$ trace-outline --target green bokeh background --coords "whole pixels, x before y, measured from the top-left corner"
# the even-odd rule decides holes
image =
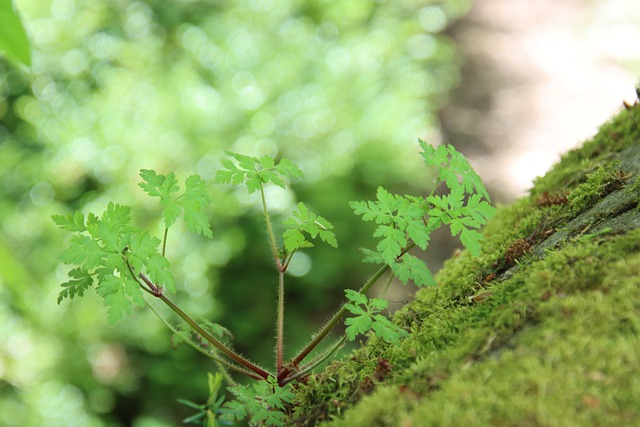
[[[307,176],[288,190],[268,188],[269,203],[276,223],[300,200],[334,223],[340,251],[320,245],[305,252],[288,280],[286,315],[287,350],[294,351],[332,313],[346,288],[357,288],[374,267],[362,264],[358,248],[371,244],[371,228],[354,217],[346,202],[372,198],[378,185],[403,193],[427,192],[430,178],[420,162],[416,137],[428,139],[437,134],[437,112],[459,79],[460,58],[453,43],[441,31],[469,9],[469,0],[386,0],[247,0],[243,1],[155,0],[16,0],[34,50],[30,71],[0,60],[0,426],[174,426],[190,412],[175,399],[207,400],[206,372],[215,369],[209,361],[185,345],[173,350],[169,332],[149,311],[141,310],[114,327],[108,326],[100,298],[91,292],[82,299],[56,305],[56,296],[69,268],[58,261],[69,236],[56,229],[49,216],[78,210],[100,212],[110,200],[133,206],[135,222],[161,234],[158,206],[137,187],[139,168],[175,173],[181,180],[196,172],[210,184],[212,241],[188,234],[179,223],[169,234],[168,253],[180,290],[174,299],[190,314],[220,323],[233,331],[239,351],[269,366],[273,358],[276,281],[257,198],[237,190],[211,182],[225,148],[247,154],[291,158]]]

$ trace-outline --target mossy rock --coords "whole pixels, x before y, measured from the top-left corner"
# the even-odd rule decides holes
[[[605,426],[640,425],[640,168],[640,106],[626,108],[580,148],[570,152],[543,177],[537,180],[529,196],[499,210],[482,232],[485,237],[482,256],[475,258],[465,252],[449,260],[437,277],[438,287],[420,290],[415,300],[395,315],[395,322],[412,333],[398,347],[371,340],[346,361],[331,364],[324,373],[309,377],[306,384],[296,385],[297,402],[290,415],[291,425],[362,426]]]

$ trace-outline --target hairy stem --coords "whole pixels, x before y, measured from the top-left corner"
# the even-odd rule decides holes
[[[225,345],[219,341],[203,328],[169,299],[165,295],[161,294],[158,297],[200,335],[207,341],[227,356],[244,367],[254,372],[264,379],[268,378],[270,374],[234,352]]]
[[[233,385],[235,383],[226,369],[229,369],[254,379],[258,380],[262,379],[262,377],[237,365],[230,361],[221,357],[213,351],[203,346],[202,343],[197,343],[188,337],[185,333],[180,331],[170,323],[155,309],[151,303],[145,300],[146,303],[149,308],[171,331],[182,339],[186,343],[197,351],[214,360],[217,365],[219,370],[223,375],[228,383]]]
[[[149,287],[147,288],[141,284],[142,288],[152,295],[159,299],[164,303],[175,313],[181,318],[204,339],[211,344],[228,357],[247,369],[257,374],[260,378],[267,379],[271,374],[262,369],[236,353],[214,337],[174,303],[161,292],[160,288],[154,285],[144,274],[141,273],[137,276]]]
[[[291,361],[289,365],[297,366],[327,335],[338,323],[345,315],[348,311],[343,304],[341,308],[329,321],[303,350]],[[374,284],[390,269],[389,265],[385,264],[363,285],[359,291],[359,293],[364,294],[369,291]],[[277,374],[279,383],[286,380],[291,372],[291,368],[287,367]],[[412,242],[405,247],[397,258],[399,259],[411,249],[415,247],[415,243]]]
[[[279,256],[274,232],[272,226],[266,202],[264,187],[261,182],[260,190],[265,220],[271,248],[275,261],[277,269],[280,271],[282,270],[282,266],[281,261]]]
[[[303,366],[298,370],[297,370],[291,375],[281,381],[280,386],[283,386],[302,377],[306,375],[317,366],[325,361],[335,353],[339,350],[346,340],[346,336],[344,336],[340,339],[327,350],[322,353],[314,359]]]
[[[292,360],[291,364],[295,366],[299,364],[326,336],[338,323],[348,311],[343,305],[342,307],[315,336],[311,342],[305,346],[301,352]],[[359,292],[364,294],[373,286],[382,275],[391,268],[387,265],[383,265],[363,286]],[[284,380],[292,370],[288,367],[279,373],[278,378],[279,381]]]
[[[283,365],[284,337],[284,272],[280,270],[279,275],[278,298],[278,306],[277,329],[277,345],[276,368],[276,372],[279,373],[282,369]]]

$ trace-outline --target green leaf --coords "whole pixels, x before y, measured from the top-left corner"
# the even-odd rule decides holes
[[[107,310],[107,317],[110,324],[114,324],[121,320],[132,312],[133,303],[129,297],[124,292],[122,280],[118,277],[111,275],[103,278],[96,288],[97,293],[102,296]]]
[[[0,51],[4,52],[8,59],[15,63],[21,63],[27,66],[31,66],[31,55],[30,44],[24,27],[20,18],[13,8],[11,0],[0,0]]]
[[[345,289],[345,294],[348,299],[356,304],[365,304],[369,301],[368,300],[367,296],[357,291],[349,289]]]
[[[398,207],[398,202],[393,196],[382,187],[378,187],[376,195],[378,200],[375,202],[350,202],[350,206],[354,209],[355,214],[363,216],[363,220],[368,221],[374,221],[378,224],[390,224],[394,222],[394,216],[395,212]]]
[[[58,298],[58,302],[67,297],[71,298],[82,294],[93,282],[94,276],[97,283],[96,292],[103,297],[109,321],[115,323],[131,312],[134,305],[143,306],[145,302],[137,275],[145,271],[153,282],[175,293],[176,289],[175,280],[170,272],[168,260],[159,253],[160,240],[137,227],[131,225],[130,207],[109,203],[100,218],[90,212],[85,220],[81,213],[65,216],[55,216],[54,221],[62,228],[78,233],[88,232],[88,234],[76,234],[71,238],[69,246],[61,255],[63,262],[80,266],[69,273],[71,280],[62,284],[63,289]],[[209,201],[199,178],[189,178],[183,200],[187,210],[196,211]],[[161,197],[174,191],[173,178],[161,178],[151,170],[143,173],[148,185],[146,190]]]
[[[209,205],[211,200],[206,190],[206,183],[197,175],[191,175],[185,182],[186,191],[180,198],[179,202],[184,210],[184,217],[187,228],[191,231],[205,236],[211,238],[213,237],[208,218],[203,212]]]
[[[72,237],[69,247],[62,253],[61,257],[62,261],[66,264],[84,265],[86,269],[90,270],[99,266],[102,262],[105,252],[95,240],[85,235],[77,235]]]
[[[128,236],[137,229],[129,224],[131,220],[129,207],[110,202],[99,220],[97,218],[87,222],[87,228],[92,237],[103,244],[106,251],[115,252],[121,252],[127,244]]]
[[[452,190],[460,187],[467,195],[477,194],[485,199],[489,200],[489,196],[483,184],[481,179],[473,169],[467,159],[451,145],[439,145],[436,149],[419,139],[419,143],[423,150],[420,154],[424,158],[426,166],[435,166],[437,169],[438,180],[446,183],[447,187]]]
[[[436,286],[435,280],[431,272],[425,263],[425,262],[414,256],[409,254],[404,254],[399,261],[391,265],[394,274],[405,286],[410,280],[419,286],[423,286],[427,285],[432,286]]]
[[[407,224],[406,231],[410,239],[419,247],[423,250],[426,250],[430,240],[430,235],[433,230],[426,224],[424,222],[421,214],[420,219],[416,220],[412,220]]]
[[[369,310],[372,312],[376,312],[381,311],[387,308],[388,306],[388,301],[378,298],[373,298],[368,301]]]
[[[60,285],[64,288],[58,295],[57,303],[60,304],[63,299],[67,297],[71,299],[77,295],[81,297],[83,296],[85,291],[93,284],[93,278],[88,272],[80,268],[77,268],[70,271],[67,275],[73,279]]]
[[[161,243],[159,239],[150,236],[148,233],[141,231],[131,237],[129,242],[127,258],[134,270],[139,273],[146,269],[153,283],[166,288],[171,292],[175,294],[176,290],[175,280],[169,268],[169,261],[159,253],[158,247]]]
[[[448,169],[441,170],[441,173],[454,173],[459,176],[456,178],[448,178],[456,181],[451,185],[447,182],[449,188],[460,185],[462,186],[467,194],[477,194],[486,199],[489,200],[489,196],[483,184],[481,179],[473,169],[466,158],[462,154],[455,150],[453,146],[450,145],[446,147],[451,159]]]
[[[357,336],[365,333],[371,329],[373,322],[372,318],[366,313],[358,316],[346,318],[345,323],[348,327],[345,329],[345,333],[350,341],[354,341]]]
[[[481,245],[480,244],[480,240],[482,240],[482,234],[474,230],[463,229],[460,236],[460,239],[465,248],[469,250],[473,256],[478,257],[480,254]]]
[[[348,339],[352,342],[358,336],[372,330],[376,336],[390,343],[395,343],[401,338],[407,336],[407,332],[392,323],[383,315],[378,313],[388,307],[388,301],[378,298],[368,299],[365,295],[353,290],[345,290],[345,294],[350,301],[355,304],[345,304],[343,307],[356,316],[347,318],[345,321],[346,328],[345,333]]]
[[[304,248],[313,247],[312,243],[308,241],[300,230],[296,228],[297,229],[289,229],[285,230],[283,234],[283,238],[285,249],[287,253],[291,253],[297,249]]]
[[[275,165],[275,160],[269,156],[267,155],[263,155],[258,161],[262,168],[265,169],[270,169],[274,167]]]
[[[186,189],[184,195],[182,196],[182,203],[191,206],[194,208],[204,209],[208,207],[211,201],[211,200],[206,190],[206,184],[199,175],[190,175],[185,181],[185,185]]]
[[[265,396],[265,401],[270,408],[285,409],[285,404],[291,402],[295,396],[288,387],[280,387],[274,380],[269,381],[272,388],[272,393]],[[283,413],[280,414],[284,415]]]
[[[402,251],[402,250],[407,244],[406,234],[403,231],[388,225],[381,225],[374,231],[374,237],[384,237],[378,244],[376,248],[382,255],[383,258],[387,264],[393,264]]]
[[[165,222],[167,228],[171,226],[179,215],[180,209],[178,205],[172,200],[171,194],[180,190],[176,178],[172,173],[167,176],[157,173],[153,170],[141,169],[139,174],[143,181],[138,184],[143,190],[147,194],[152,197],[159,197],[161,205],[164,207],[163,214]]]
[[[296,178],[300,179],[304,178],[303,172],[292,162],[288,159],[282,158],[279,163],[275,167],[279,174],[287,176],[291,179],[295,179]]]
[[[138,184],[146,193],[152,197],[171,198],[171,193],[178,192],[179,190],[178,182],[174,174],[170,173],[167,175],[158,174],[153,170],[141,169],[139,175],[144,181]]]
[[[170,228],[176,221],[180,215],[182,211],[182,207],[175,201],[171,199],[161,199],[160,203],[163,208],[162,215],[166,228]]]
[[[496,210],[489,203],[489,196],[480,178],[463,155],[455,150],[454,146],[444,145],[434,148],[421,141],[419,142],[423,150],[422,155],[427,165],[437,166],[438,170],[438,179],[445,182],[450,191],[448,195],[440,196],[433,195],[427,198],[427,203],[432,204],[428,211],[428,226],[434,228],[443,223],[449,225],[452,235],[460,235],[461,242],[474,256],[478,256],[480,252],[480,241],[482,237],[480,233],[474,230],[483,227]]]
[[[214,177],[214,182],[221,184],[230,184],[237,185],[241,184],[244,180],[245,172],[238,169],[235,164],[231,160],[227,158],[223,158],[221,161],[222,166],[227,169],[219,169]]]
[[[384,258],[380,252],[364,248],[359,249],[362,251],[364,255],[363,262],[370,263],[380,264],[384,264],[386,263]]]
[[[177,401],[183,405],[184,405],[193,409],[200,410],[204,409],[205,405],[197,404],[193,402],[183,399],[177,399]]]
[[[229,151],[224,151],[228,156],[234,159],[237,163],[228,158],[221,159],[221,163],[224,169],[218,170],[214,178],[214,182],[219,183],[237,185],[244,184],[250,194],[259,190],[263,184],[270,182],[280,187],[284,188],[286,185],[284,177],[295,178],[299,178],[303,176],[302,171],[286,159],[282,159],[277,165],[274,159],[269,156],[265,155],[258,159],[258,158]]]
[[[128,239],[131,233],[135,232],[136,228],[130,225],[130,208],[126,206],[110,203],[99,220],[95,215],[90,214],[87,220],[87,229],[93,239],[101,244],[105,251],[110,252],[122,252],[128,243]]]
[[[286,404],[293,400],[294,395],[288,386],[282,387],[278,387],[276,378],[270,377],[265,381],[258,381],[253,383],[249,386],[237,385],[227,388],[236,397],[235,401],[225,403],[224,407],[229,408],[232,412],[223,414],[223,418],[229,420],[241,420],[250,414],[251,419],[251,425],[280,426],[287,420],[287,416],[278,409],[284,409]]]
[[[172,293],[176,293],[176,287],[175,280],[169,268],[169,261],[159,253],[155,253],[146,260],[145,266],[152,281],[157,285],[165,287]]]
[[[418,139],[419,144],[423,150],[420,154],[423,158],[427,166],[434,166],[439,169],[445,167],[449,162],[449,154],[447,149],[445,145],[439,145],[438,147],[434,147],[427,143],[421,139]]]
[[[257,172],[247,173],[246,186],[249,194],[251,194],[260,190],[263,182],[260,176]]]
[[[349,301],[353,302],[353,304],[345,304],[343,307],[356,316],[345,319],[345,324],[347,327],[345,333],[350,341],[353,341],[358,335],[363,334],[370,330],[373,322],[372,318],[369,313],[369,300],[366,295],[350,289],[345,289],[345,295]]]
[[[174,174],[162,175],[150,170],[140,170],[140,175],[143,180],[139,185],[150,196],[160,198],[160,203],[163,208],[162,215],[167,229],[172,226],[183,211],[184,219],[188,229],[193,232],[210,238],[213,237],[208,218],[203,211],[209,207],[211,200],[206,190],[206,184],[199,175],[191,175],[185,181],[185,191],[177,197],[173,193],[179,192],[180,188]]]
[[[424,250],[428,246],[430,234],[434,228],[425,223],[424,217],[427,204],[424,199],[419,197],[394,195],[380,186],[376,193],[377,201],[361,202],[351,202],[350,204],[356,214],[362,215],[364,221],[373,221],[378,224],[373,236],[382,238],[376,247],[378,253],[368,252],[364,262],[376,262],[392,264],[411,241]]]
[[[380,338],[389,343],[397,343],[401,339],[409,336],[409,334],[403,329],[393,324],[389,319],[382,315],[379,314],[374,316],[374,320],[372,326],[372,328],[376,336]]]
[[[337,247],[338,243],[332,230],[333,226],[328,220],[312,212],[302,203],[298,203],[297,207],[294,211],[291,218],[289,218],[283,223],[290,227],[283,233],[283,238],[286,252],[291,253],[300,248],[314,246],[303,234],[307,234],[310,238],[319,238],[333,247]]]
[[[80,211],[76,211],[74,214],[70,214],[66,216],[60,215],[52,215],[52,220],[63,230],[73,232],[82,232],[86,231],[86,227],[84,222],[84,215]]]

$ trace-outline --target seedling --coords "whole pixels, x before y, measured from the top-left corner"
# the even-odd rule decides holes
[[[226,339],[231,335],[224,327],[208,322],[196,322],[166,295],[176,293],[177,287],[166,256],[167,236],[170,228],[181,215],[190,231],[210,238],[214,235],[205,212],[211,201],[204,182],[197,174],[187,178],[182,193],[174,173],[163,175],[151,170],[142,170],[140,187],[150,196],[159,198],[165,228],[161,239],[132,224],[130,207],[110,203],[102,215],[76,213],[65,216],[56,215],[52,218],[60,228],[74,234],[62,256],[63,263],[77,266],[69,271],[70,280],[63,284],[57,301],[80,296],[91,286],[103,298],[109,322],[116,323],[132,312],[134,306],[148,306],[172,331],[197,350],[216,361],[221,371],[232,385],[229,390],[237,399],[224,405],[217,395],[221,377],[210,377],[211,396],[207,405],[187,404],[200,412],[187,420],[213,424],[218,416],[229,419],[240,419],[249,415],[254,424],[281,425],[285,418],[283,411],[294,396],[287,385],[301,378],[332,355],[344,342],[369,333],[389,343],[396,343],[408,335],[407,331],[395,325],[381,313],[388,305],[385,299],[367,297],[367,293],[387,271],[406,285],[410,280],[420,286],[435,286],[436,282],[427,265],[418,257],[409,253],[414,247],[427,250],[431,233],[445,224],[473,255],[479,255],[481,236],[477,229],[484,225],[494,211],[481,180],[464,157],[451,146],[441,145],[435,148],[419,140],[422,156],[426,165],[435,169],[436,179],[428,196],[395,195],[379,186],[375,201],[350,202],[354,212],[365,220],[377,224],[373,236],[379,238],[375,249],[365,250],[364,261],[379,264],[379,268],[359,290],[345,289],[346,302],[298,354],[286,361],[284,353],[284,316],[285,274],[298,250],[312,247],[320,241],[337,249],[338,243],[331,223],[299,202],[290,218],[284,221],[285,230],[279,245],[273,229],[264,186],[275,185],[284,188],[290,180],[303,178],[303,172],[287,159],[276,160],[268,156],[258,158],[228,151],[214,179],[215,183],[245,186],[249,193],[260,193],[267,235],[278,277],[276,360],[273,371],[264,369],[234,351]],[[148,301],[148,297],[160,300],[184,321],[183,325],[171,325]],[[346,325],[345,334],[308,361],[309,356],[336,326],[343,321]],[[257,380],[250,386],[236,385],[228,374],[229,370]],[[446,188],[443,193],[437,194],[440,187]]]

